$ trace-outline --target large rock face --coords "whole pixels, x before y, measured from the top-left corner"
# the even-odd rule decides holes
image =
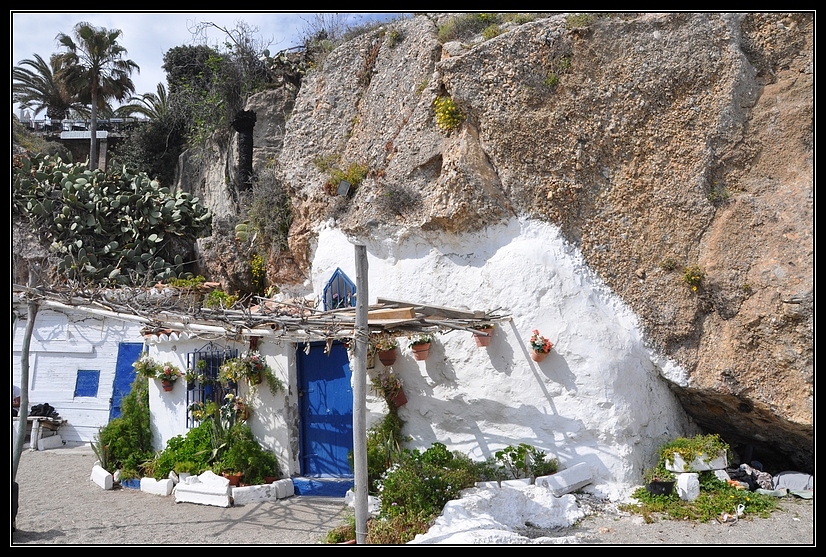
[[[392,45],[387,32],[374,31],[332,51],[321,70],[306,76],[286,128],[279,159],[282,180],[291,192],[296,214],[290,239],[294,260],[308,270],[316,223],[330,219],[352,236],[371,236],[382,230],[475,231],[517,214],[555,223],[582,252],[591,268],[639,314],[651,345],[689,371],[688,379],[672,384],[688,413],[704,428],[722,433],[732,444],[752,444],[780,466],[813,469],[813,31],[812,14],[653,14],[597,18],[584,27],[572,27],[563,14],[514,27],[488,41],[440,44],[437,19],[421,15],[397,25],[402,40]],[[316,161],[335,154],[342,168],[353,162],[368,166],[368,178],[347,197],[332,197],[322,186],[328,178]],[[436,125],[432,103],[437,94],[449,95],[467,117],[459,128],[446,133]],[[683,269],[696,266],[705,273],[696,291],[684,281]]]

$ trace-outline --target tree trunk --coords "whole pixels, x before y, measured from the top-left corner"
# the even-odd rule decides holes
[[[96,139],[97,123],[97,107],[98,97],[96,84],[94,82],[92,85],[90,127],[90,134],[91,138],[90,149],[89,169],[93,170],[97,169],[97,143]]]

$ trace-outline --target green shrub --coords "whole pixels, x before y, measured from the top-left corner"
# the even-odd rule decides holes
[[[147,379],[138,375],[132,385],[130,391],[121,401],[121,416],[113,419],[98,432],[99,443],[107,448],[110,466],[117,468],[129,467],[137,470],[141,464],[151,459],[154,453],[150,423],[148,384]]]
[[[186,436],[179,435],[169,439],[166,446],[155,458],[153,465],[153,477],[158,480],[167,477],[170,471],[182,472],[186,471],[192,474],[199,474],[211,468],[211,459],[213,455],[212,428],[210,421],[206,420],[188,431]],[[186,463],[187,470],[183,470],[179,467],[182,463]]]
[[[384,517],[380,517],[368,520],[367,533],[365,540],[367,544],[388,545],[396,545],[405,544],[413,540],[417,535],[426,533],[435,520],[435,516],[424,513],[407,513]]]
[[[559,461],[555,458],[550,458],[543,452],[528,444],[521,443],[517,445],[510,445],[495,453],[495,458],[502,466],[509,476],[513,479],[544,476],[555,473],[559,467]]]
[[[691,287],[692,291],[696,292],[701,288],[705,275],[704,271],[697,265],[694,265],[685,267],[683,277],[684,282]]]
[[[580,13],[578,14],[571,14],[567,16],[566,23],[569,28],[582,28],[588,26],[595,18],[595,16],[591,14]]]
[[[402,514],[410,516],[425,517],[438,515],[448,501],[458,498],[461,490],[474,486],[477,478],[475,466],[467,456],[457,452],[449,452],[443,443],[435,443],[424,452],[405,450],[399,463],[386,472],[382,480],[378,482],[381,499],[381,514],[386,517]]]
[[[498,24],[492,24],[484,29],[482,32],[482,37],[486,40],[491,39],[499,35],[503,32]]]
[[[437,32],[437,38],[442,43],[459,40],[469,40],[491,26],[502,22],[500,14],[492,13],[468,13],[462,15],[450,18],[447,22],[440,26]]]

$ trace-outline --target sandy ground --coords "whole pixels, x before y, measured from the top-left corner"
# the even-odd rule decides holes
[[[17,477],[20,488],[20,505],[17,517],[17,530],[12,536],[12,544],[113,545],[308,545],[322,543],[327,532],[344,521],[348,511],[341,498],[297,497],[227,508],[175,502],[174,496],[164,497],[129,489],[103,490],[89,479],[95,458],[89,446],[31,452],[24,448]],[[815,545],[814,522],[814,500],[783,498],[781,511],[773,513],[769,519],[743,519],[731,524],[666,521],[645,524],[641,517],[619,513],[614,505],[594,505],[589,516],[574,527],[540,533],[545,536],[574,539],[582,544],[645,545],[713,545],[726,544],[749,545]]]

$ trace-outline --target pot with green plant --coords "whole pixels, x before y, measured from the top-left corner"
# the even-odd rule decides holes
[[[730,448],[716,433],[707,435],[697,435],[693,437],[679,437],[661,446],[659,450],[660,460],[664,467],[675,473],[694,472],[699,472],[723,469],[727,467]]]
[[[243,353],[238,357],[226,360],[219,368],[219,381],[229,384],[237,383],[243,378],[250,386],[250,393],[254,393],[258,384],[265,381],[273,395],[284,390],[284,386],[280,379],[275,376],[273,370],[266,362],[263,356],[257,350],[250,350]]]
[[[372,344],[373,344],[381,362],[385,366],[391,366],[396,362],[397,354],[398,342],[396,338],[388,335],[380,335],[375,338]]]
[[[389,408],[397,408],[407,403],[407,399],[404,392],[401,378],[390,370],[386,370],[376,375],[372,382],[373,390],[387,402]]]
[[[675,475],[665,467],[664,462],[659,462],[655,467],[646,469],[643,475],[643,479],[647,491],[653,495],[668,495],[672,493],[676,479]]]
[[[423,333],[411,337],[408,346],[412,350],[414,359],[418,361],[423,361],[427,359],[432,341],[432,336],[429,334]]]
[[[165,362],[161,367],[156,378],[161,380],[163,390],[169,392],[173,390],[176,381],[184,375],[179,368],[175,366],[170,362]]]

